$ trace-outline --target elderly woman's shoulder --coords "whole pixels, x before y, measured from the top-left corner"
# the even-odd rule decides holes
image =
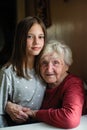
[[[67,76],[68,80],[69,80],[73,82],[84,82],[82,78],[77,75],[69,73],[68,78]]]

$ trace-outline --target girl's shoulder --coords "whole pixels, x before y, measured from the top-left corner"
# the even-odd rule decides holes
[[[11,73],[13,73],[13,69],[12,65],[8,65],[10,66],[5,66],[1,68],[0,73],[6,74],[9,75]]]

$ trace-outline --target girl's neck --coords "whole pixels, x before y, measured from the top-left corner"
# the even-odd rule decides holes
[[[35,56],[29,56],[28,63],[29,70],[30,68],[31,70],[34,66]]]
[[[34,64],[35,56],[29,56],[27,64],[29,65],[27,65],[28,69],[32,69],[34,66]]]

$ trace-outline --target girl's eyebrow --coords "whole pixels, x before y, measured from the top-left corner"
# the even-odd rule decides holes
[[[28,33],[28,35],[35,35],[32,33]]]
[[[30,35],[34,35],[36,34],[30,33],[27,34]],[[38,34],[41,36],[46,36],[43,34]]]

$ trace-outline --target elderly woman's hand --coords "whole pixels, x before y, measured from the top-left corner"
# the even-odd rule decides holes
[[[29,108],[23,107],[14,103],[10,102],[7,102],[5,111],[6,111],[8,115],[9,113],[9,115],[13,121],[15,121],[17,123],[22,123],[26,121],[27,121],[27,120],[29,117],[27,112],[29,111]]]
[[[27,113],[29,116],[30,117],[34,119],[36,118],[36,114],[38,110],[33,110],[29,109],[27,112]]]

